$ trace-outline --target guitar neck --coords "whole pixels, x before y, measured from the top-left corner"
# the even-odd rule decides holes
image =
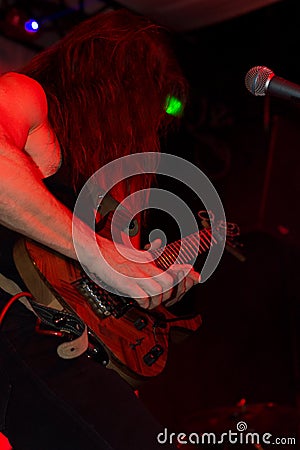
[[[155,259],[155,264],[159,267],[164,270],[168,269],[174,262],[181,264],[189,264],[194,261],[197,256],[208,251],[213,244],[217,244],[217,241],[211,233],[211,228],[205,228],[205,229],[187,236],[180,240],[175,241],[165,247],[150,251],[150,252]]]

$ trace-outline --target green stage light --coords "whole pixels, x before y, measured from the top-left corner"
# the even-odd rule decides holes
[[[177,117],[182,115],[183,111],[183,105],[181,101],[177,98],[173,96],[168,96],[166,102],[166,104],[165,109],[166,113]]]

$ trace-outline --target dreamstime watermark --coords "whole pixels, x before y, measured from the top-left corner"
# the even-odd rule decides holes
[[[169,432],[167,428],[162,432],[157,435],[157,440],[160,445],[169,444],[175,444],[180,448],[187,444],[194,445],[238,444],[241,445],[249,444],[254,446],[257,448],[263,448],[264,445],[296,445],[296,437],[276,437],[272,434],[268,432],[261,434],[254,431],[247,431],[248,426],[246,422],[240,420],[236,425],[236,431],[230,430],[218,434],[213,432],[195,433],[197,432],[185,433],[181,432],[179,433]]]
[[[150,153],[135,153],[112,161],[94,173],[84,185],[78,197],[74,208],[72,233],[74,245],[78,260],[87,274],[97,284],[101,283],[97,276],[90,273],[83,263],[86,259],[86,250],[82,245],[82,231],[75,217],[83,218],[89,227],[95,231],[95,211],[99,205],[99,198],[103,198],[115,185],[136,175],[153,173],[170,177],[182,183],[193,191],[207,211],[212,211],[215,219],[211,224],[212,240],[219,244],[210,246],[207,257],[201,272],[201,282],[207,281],[216,268],[224,251],[226,236],[226,220],[223,206],[216,190],[210,181],[198,167],[180,157],[164,153],[148,152]],[[130,213],[132,219],[145,209],[149,208],[162,210],[171,216],[176,222],[182,238],[193,235],[193,244],[199,246],[199,231],[195,215],[181,198],[173,193],[162,189],[150,188],[138,191],[126,197],[116,209],[112,219],[112,233],[113,241],[118,252],[126,258],[137,263],[149,262],[149,257],[145,260],[143,251],[139,251],[132,247],[128,249],[118,243],[114,238],[114,220],[117,212],[123,209]],[[94,236],[93,254],[98,256],[105,271],[113,271],[115,276],[121,277],[122,283],[127,283],[129,278],[141,281],[140,279],[117,272],[112,262],[107,262]],[[165,239],[163,231],[155,229],[156,237],[161,237],[164,243]],[[193,265],[198,255],[196,251],[189,262],[189,267]],[[180,249],[175,263],[179,263],[182,249]],[[182,278],[187,275],[187,269],[183,266]],[[220,230],[217,226],[218,223],[222,223],[224,227]],[[174,280],[174,285],[178,283],[180,279]],[[128,239],[129,248],[131,243]],[[106,289],[110,290],[106,284]],[[114,292],[113,287],[110,292]]]

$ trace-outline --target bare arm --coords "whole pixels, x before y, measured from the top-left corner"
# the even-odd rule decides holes
[[[40,85],[27,77],[14,74],[0,78],[0,215],[2,224],[31,238],[73,259],[77,259],[72,237],[72,213],[51,194],[43,184],[43,172],[34,159],[30,147],[26,146],[30,133],[38,127],[47,122],[47,104],[44,92]],[[143,306],[147,307],[149,303],[148,297],[152,297],[152,307],[169,298],[174,281],[173,277],[169,274],[163,274],[155,265],[150,262],[150,255],[146,252],[140,252],[139,259],[140,263],[129,261],[131,253],[128,249],[128,258],[119,254],[111,242],[101,237],[96,237],[104,259],[100,257],[94,246],[94,233],[83,223],[77,220],[79,232],[77,236],[77,246],[80,250],[82,263],[93,273],[108,284],[133,297]],[[189,289],[198,279],[197,274],[192,271],[181,286],[181,291]],[[126,283],[117,276],[117,271],[127,276]],[[41,148],[40,152],[49,151],[49,148]],[[111,271],[109,267],[113,267],[115,271]],[[155,278],[158,274],[160,279]]]
[[[47,118],[47,104],[43,90],[36,82],[20,75],[14,74],[0,78],[0,213],[0,219],[2,224],[42,243],[70,257],[75,258],[74,249],[70,241],[72,213],[60,203],[56,199],[44,186],[42,171],[37,165],[28,152],[24,151],[30,132],[41,125]]]

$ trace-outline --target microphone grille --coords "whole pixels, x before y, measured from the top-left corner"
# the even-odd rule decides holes
[[[245,77],[245,83],[246,87],[253,95],[258,96],[264,96],[266,93],[266,88],[267,90],[269,80],[274,76],[274,72],[268,68],[264,66],[257,66],[250,69],[247,73]]]

